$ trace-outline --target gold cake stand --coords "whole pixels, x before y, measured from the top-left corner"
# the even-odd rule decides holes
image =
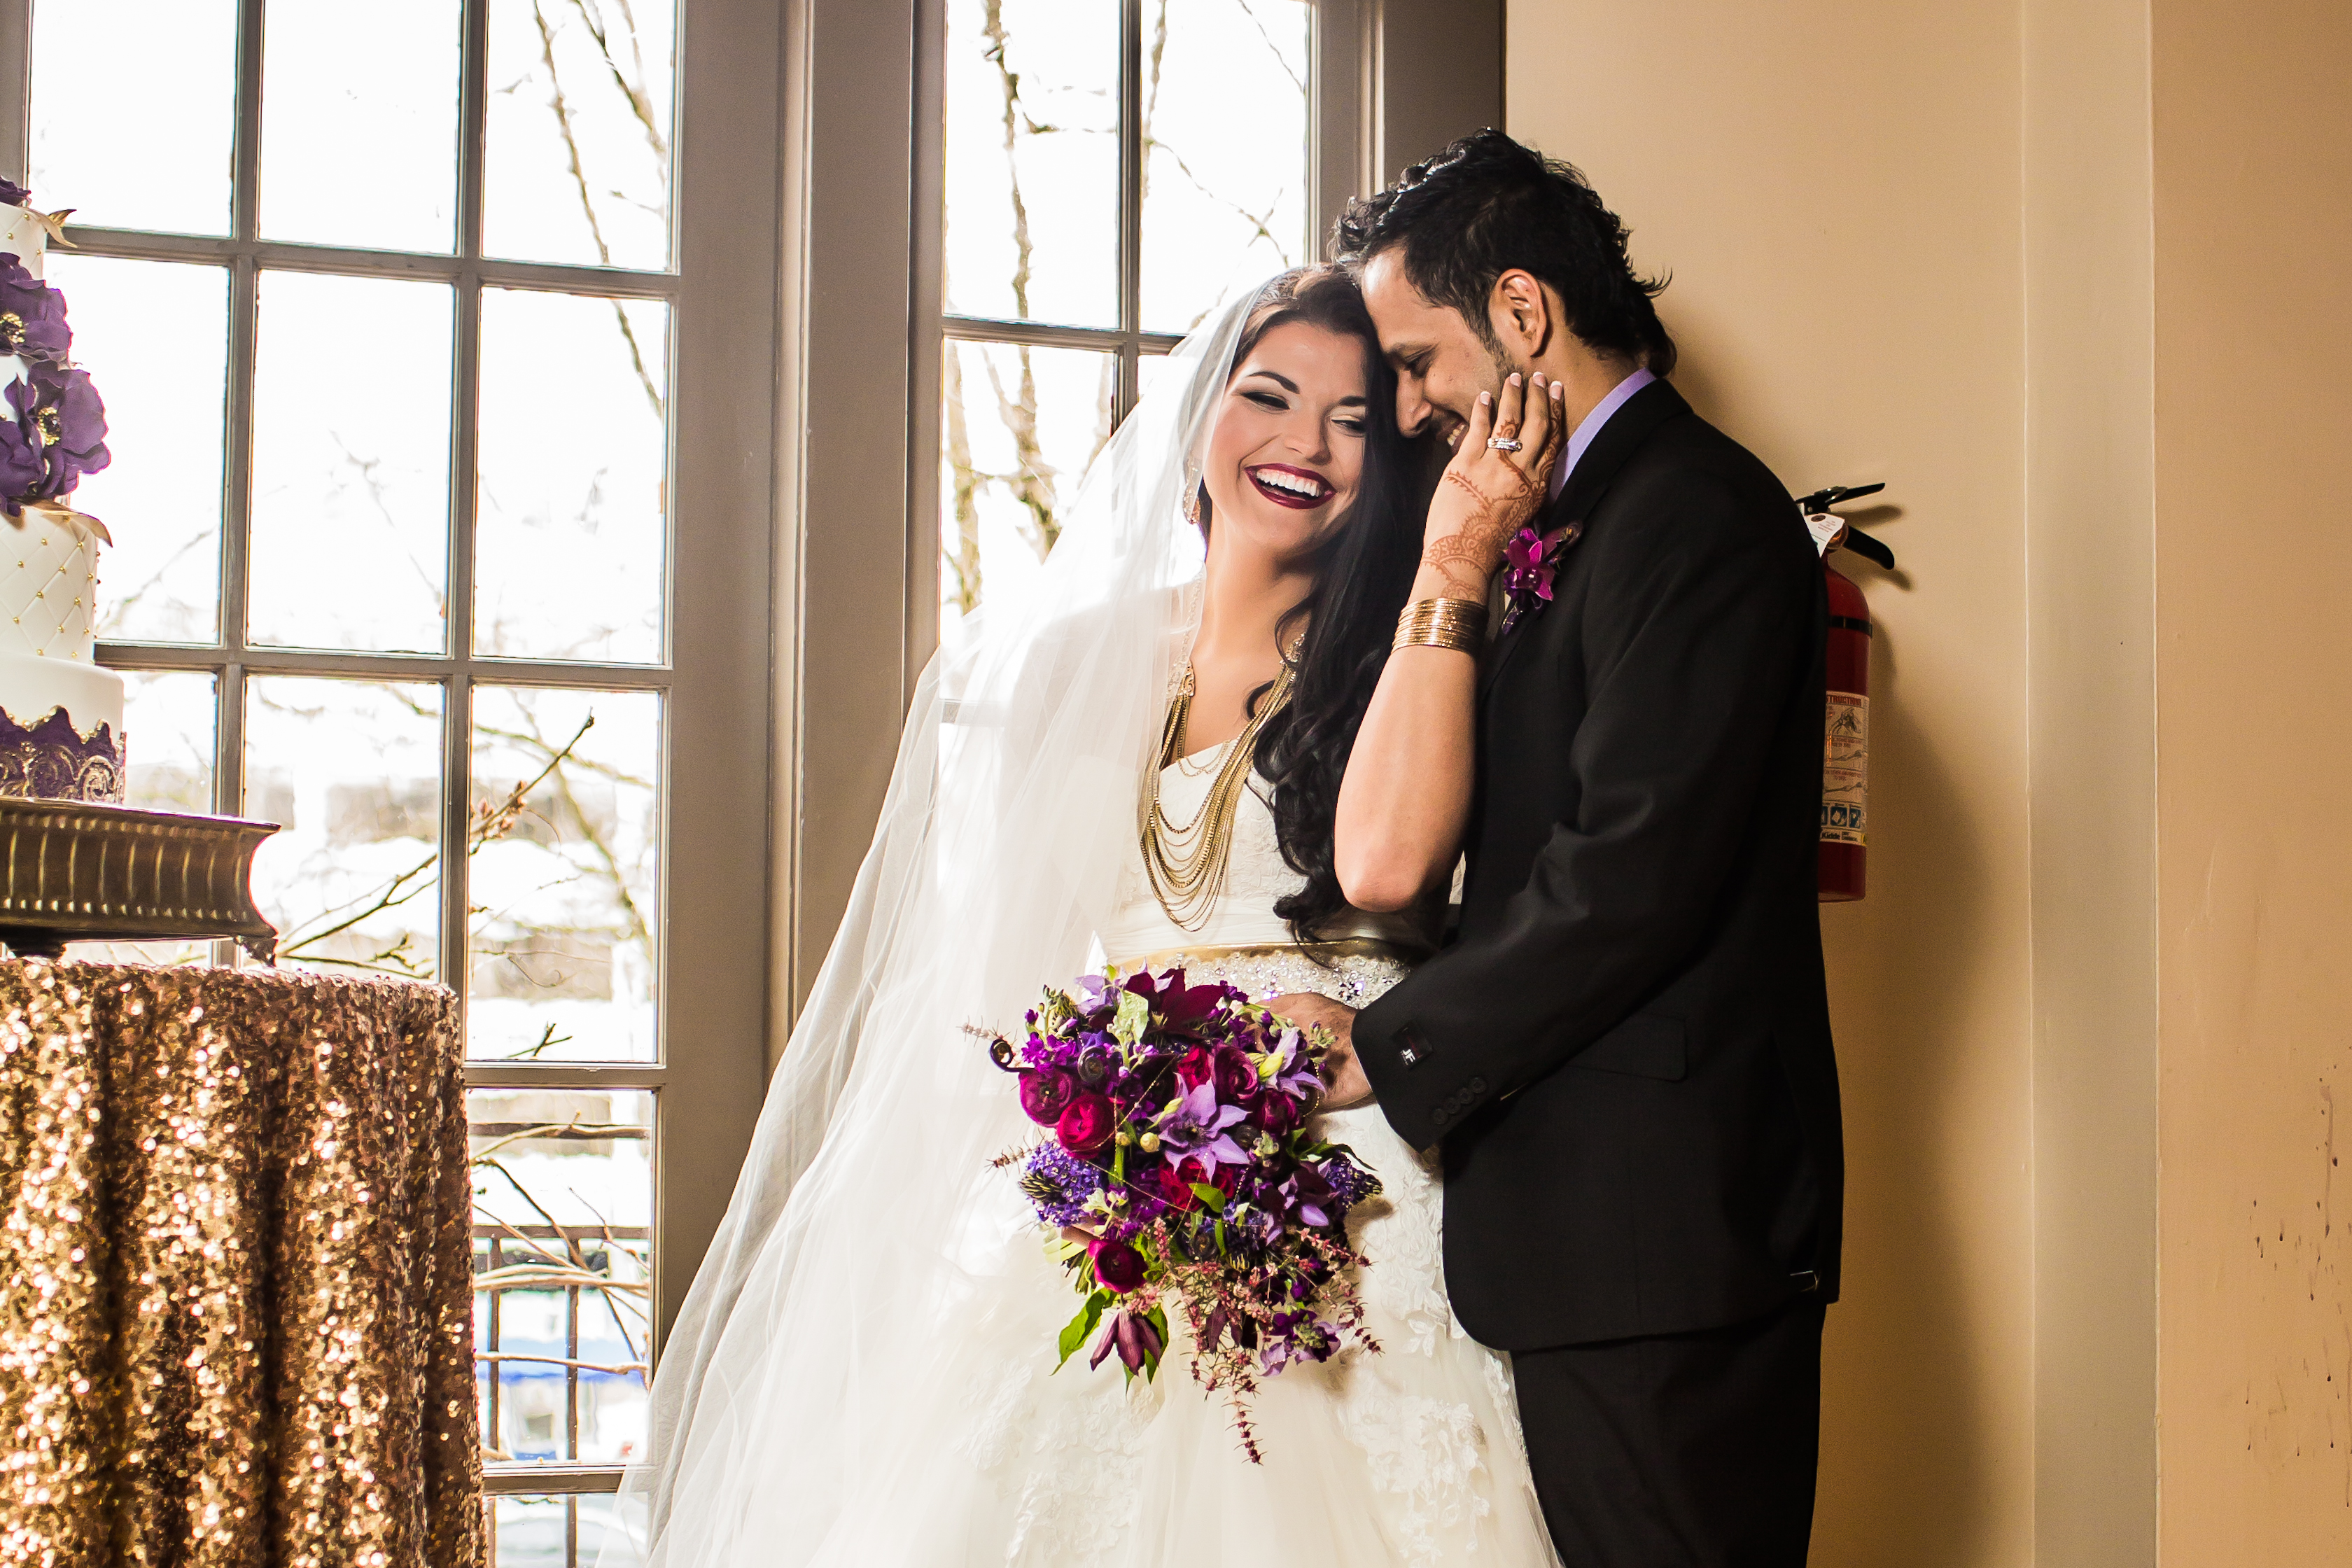
[[[150,811],[110,805],[0,796],[0,940],[18,957],[57,957],[67,942],[212,939],[233,940],[263,963],[274,960],[278,933],[253,904],[248,879],[256,849],[279,825],[242,819]]]

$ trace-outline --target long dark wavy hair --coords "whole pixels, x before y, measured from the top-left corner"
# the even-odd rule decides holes
[[[1434,438],[1408,439],[1396,426],[1396,380],[1380,350],[1377,332],[1352,279],[1336,266],[1293,269],[1263,286],[1232,362],[1237,369],[1268,331],[1296,321],[1356,339],[1363,347],[1368,399],[1363,466],[1355,500],[1314,563],[1315,587],[1285,618],[1278,634],[1286,647],[1300,620],[1306,622],[1289,701],[1265,725],[1256,740],[1255,765],[1272,785],[1272,811],[1284,859],[1307,879],[1303,889],[1277,902],[1275,909],[1301,940],[1311,940],[1349,905],[1334,868],[1334,823],[1338,796],[1355,737],[1388,655],[1396,620],[1416,574],[1427,507],[1445,456]],[[1203,531],[1213,522],[1204,488],[1198,498]],[[1250,694],[1252,713],[1271,689],[1271,682]]]

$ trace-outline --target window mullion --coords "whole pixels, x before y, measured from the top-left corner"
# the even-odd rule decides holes
[[[1115,425],[1122,421],[1138,401],[1139,380],[1141,213],[1145,150],[1142,118],[1142,0],[1122,0],[1119,71],[1119,284],[1118,325],[1123,337],[1118,349],[1118,384],[1113,413]]]
[[[451,454],[444,649],[456,662],[444,690],[443,808],[439,969],[441,981],[456,994],[463,1020],[470,963],[469,902],[470,747],[473,693],[470,668],[472,654],[481,295],[478,261],[481,252],[485,162],[488,0],[465,0],[461,21],[457,217],[458,275],[455,281]]]

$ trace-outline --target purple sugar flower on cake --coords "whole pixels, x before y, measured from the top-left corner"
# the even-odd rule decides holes
[[[4,177],[0,177],[0,203],[19,206],[25,206],[30,199],[30,190]]]
[[[30,361],[63,363],[70,348],[71,338],[64,294],[31,275],[15,253],[0,251],[0,353],[17,354]]]
[[[20,515],[24,500],[35,498],[47,471],[39,438],[26,424],[0,416],[0,509],[12,518]]]
[[[37,430],[45,468],[44,477],[31,499],[52,500],[73,491],[83,475],[104,469],[111,460],[104,441],[107,431],[103,405],[84,370],[36,363],[30,369],[30,382],[13,383],[5,389],[5,398],[28,434]]]

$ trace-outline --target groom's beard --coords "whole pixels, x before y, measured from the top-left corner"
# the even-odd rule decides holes
[[[1527,374],[1528,367],[1512,363],[1500,342],[1490,338],[1484,341],[1489,369],[1488,380],[1479,388],[1496,400],[1498,407],[1505,381],[1513,374]],[[1443,408],[1443,438],[1449,448],[1458,448],[1461,437],[1469,426],[1470,408],[1458,409]]]

